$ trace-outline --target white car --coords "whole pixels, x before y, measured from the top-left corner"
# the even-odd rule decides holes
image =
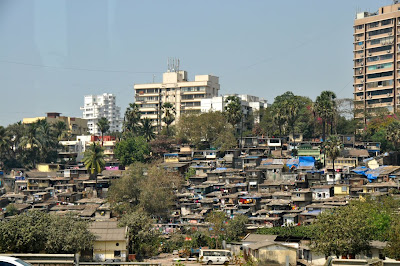
[[[31,264],[24,261],[18,258],[7,256],[0,256],[0,266],[32,266]]]

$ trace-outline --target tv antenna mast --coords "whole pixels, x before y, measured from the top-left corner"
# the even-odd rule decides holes
[[[167,62],[168,72],[179,72],[179,70],[180,60],[177,58],[168,58]]]

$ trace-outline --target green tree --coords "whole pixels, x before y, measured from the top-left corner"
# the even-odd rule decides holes
[[[0,168],[1,170],[4,166],[4,162],[6,159],[9,154],[10,156],[11,148],[11,138],[9,133],[4,127],[0,126]]]
[[[36,167],[36,163],[39,159],[38,157],[40,149],[42,148],[42,144],[40,141],[38,131],[39,123],[31,123],[26,126],[23,136],[22,136],[20,144],[23,148],[29,159],[32,163],[32,167],[34,168]]]
[[[170,126],[175,120],[176,111],[174,106],[171,103],[167,102],[162,105],[163,113],[162,121],[166,124],[167,134],[169,137],[170,133],[169,128]]]
[[[181,187],[183,179],[179,176],[177,174],[169,172],[160,167],[154,165],[148,168],[146,177],[140,185],[141,189],[139,200],[140,201],[139,206],[150,215],[150,216],[159,220],[166,220],[170,214],[175,204],[175,196],[174,191],[178,190]]]
[[[125,112],[123,125],[123,129],[124,133],[127,133],[128,132],[134,135],[135,134],[136,134],[137,129],[140,119],[140,114],[139,105],[138,105],[134,103],[130,103],[129,106]]]
[[[102,172],[105,166],[105,162],[104,157],[103,148],[94,142],[92,143],[88,149],[84,152],[84,156],[83,161],[85,165],[85,166],[91,175],[92,176],[94,176],[95,180],[95,192],[97,197],[97,175]]]
[[[389,257],[396,260],[400,260],[400,218],[398,214],[393,216],[392,221],[390,227],[388,231],[388,241],[386,249],[385,247],[385,252],[387,255]]]
[[[52,124],[53,129],[55,133],[55,135],[59,141],[64,139],[63,138],[67,135],[67,126],[65,122],[63,121],[57,121],[57,122]]]
[[[313,247],[315,251],[328,256],[335,254],[338,258],[342,255],[347,256],[347,255],[354,256],[364,252],[364,253],[368,253],[370,249],[370,242],[373,238],[375,229],[374,224],[370,222],[371,214],[371,204],[368,202],[353,201],[347,206],[333,209],[332,211],[325,211],[319,215],[317,221],[313,224],[315,233],[312,242]]]
[[[7,204],[6,211],[7,216],[13,216],[17,214],[18,214],[18,210],[15,206],[14,204],[9,204],[8,206]]]
[[[124,215],[121,219],[119,223],[120,226],[126,226],[129,228],[128,235],[129,233],[130,248],[130,252],[137,255],[137,259],[141,260],[144,258],[152,256],[157,254],[160,243],[160,235],[158,231],[154,227],[154,221],[143,211],[139,210],[137,211],[131,212]]]
[[[244,215],[240,214],[238,215],[237,215],[232,219],[228,221],[226,232],[227,239],[231,241],[239,241],[241,236],[244,236],[246,233],[246,225],[248,222],[248,217]]]
[[[336,102],[335,104],[336,95],[334,92],[330,91],[324,91],[318,96],[317,96],[314,107],[317,114],[322,120],[322,132],[324,142],[326,139],[326,126],[327,122],[331,122],[331,134],[333,134],[333,121],[334,117],[336,114]]]
[[[121,164],[126,166],[131,164],[135,162],[145,162],[150,153],[150,149],[149,145],[145,139],[146,138],[139,136],[141,137],[130,137],[123,140],[116,144],[115,153],[116,158],[120,161]]]
[[[50,224],[47,230],[47,239],[45,243],[45,252],[54,254],[53,253],[57,254],[64,253],[74,254],[82,251],[91,249],[93,247],[93,243],[95,239],[95,235],[88,230],[89,222],[82,219],[78,217],[73,216],[72,214],[69,214],[65,216],[52,215],[50,216],[51,220]]]
[[[41,147],[39,152],[40,158],[40,162],[50,163],[56,161],[58,156],[57,154],[58,140],[51,125],[45,120],[43,118],[38,125],[37,130],[39,142],[41,143]]]
[[[226,234],[226,222],[227,222],[229,218],[227,217],[225,212],[219,211],[212,211],[212,212],[208,214],[205,220],[205,221],[209,223],[210,228],[210,233],[216,240],[216,248],[221,247],[221,242],[224,237]]]
[[[392,142],[396,150],[399,150],[400,136],[400,122],[397,120],[396,120],[392,122],[387,126],[387,132],[386,137],[388,141]]]
[[[39,211],[29,211],[13,217],[13,218],[0,221],[0,252],[23,253],[38,253],[42,252],[57,253],[74,253],[86,249],[91,249],[94,238],[93,234],[88,231],[88,222],[68,215],[63,217],[54,215]]]
[[[147,170],[147,166],[144,164],[138,162],[134,162],[124,173],[121,178],[113,180],[111,185],[107,194],[107,198],[112,207],[114,212],[120,214],[127,212],[131,212],[135,210],[139,203],[139,199],[142,189],[141,184],[146,181],[146,177],[144,174]]]
[[[101,140],[102,138],[101,146],[103,146],[103,138],[105,133],[110,129],[110,125],[108,119],[105,117],[103,117],[99,119],[96,125],[97,125],[98,129],[101,133]]]
[[[241,122],[243,117],[243,113],[241,103],[241,101],[239,97],[232,95],[228,96],[225,100],[224,114],[226,115],[228,123],[232,124],[233,129],[239,122]]]
[[[150,118],[145,118],[140,120],[140,126],[138,132],[139,130],[140,135],[144,137],[145,138],[147,142],[149,142],[155,138],[155,126],[152,125],[152,122]]]
[[[209,147],[229,149],[236,146],[236,140],[233,136],[233,129],[229,123],[227,123],[227,118],[222,112],[209,112],[207,113],[184,115],[180,118],[177,129],[178,129],[177,137],[184,143],[190,143],[194,145],[199,149],[209,148]]]
[[[336,135],[331,135],[324,143],[324,150],[327,157],[328,157],[332,160],[333,168],[334,173],[335,171],[335,166],[334,162],[339,156],[341,152],[342,146],[342,144],[339,137]]]

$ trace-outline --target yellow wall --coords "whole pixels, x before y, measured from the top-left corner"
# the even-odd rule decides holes
[[[58,166],[54,168],[50,168],[48,164],[38,164],[37,167],[38,171],[43,172],[55,172],[59,170],[59,165],[55,165]]]
[[[114,251],[116,250],[120,250],[121,252],[121,257],[120,257],[122,261],[126,261],[127,257],[127,242],[125,241],[95,241],[93,247],[93,254],[94,258],[99,257],[95,255],[100,255],[103,261],[104,260],[110,259],[114,259]],[[115,245],[119,242],[119,246]]]
[[[334,195],[337,196],[342,196],[349,195],[349,191],[350,187],[348,186],[346,186],[347,190],[346,188],[346,192],[344,192],[342,191],[342,187],[345,187],[341,185],[335,185],[334,188]]]
[[[23,124],[27,124],[34,123],[39,120],[45,119],[49,123],[55,123],[59,121],[63,121],[67,126],[67,128],[71,134],[76,135],[84,135],[88,132],[87,121],[87,120],[80,118],[74,118],[63,116],[60,116],[56,117],[43,117],[27,118],[23,118]]]

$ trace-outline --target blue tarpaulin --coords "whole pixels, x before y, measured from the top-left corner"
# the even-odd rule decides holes
[[[293,166],[297,168],[299,164],[299,159],[289,159],[288,161],[287,159],[286,165],[288,168],[292,168]]]
[[[315,162],[315,158],[311,156],[300,156],[299,159],[299,166],[302,167],[314,167]]]
[[[357,174],[361,174],[364,175],[366,171],[367,171],[370,169],[364,166],[358,166],[360,167],[356,167],[355,169],[351,170]]]

